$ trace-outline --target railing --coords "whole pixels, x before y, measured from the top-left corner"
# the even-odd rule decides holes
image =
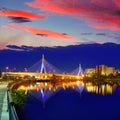
[[[9,119],[10,120],[19,120],[19,119],[16,112],[13,101],[12,100],[9,90],[7,92],[8,105]]]

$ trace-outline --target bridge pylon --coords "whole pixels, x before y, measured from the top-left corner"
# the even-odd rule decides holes
[[[79,64],[78,72],[77,76],[78,74],[78,76],[83,74],[83,70],[82,69],[81,64]]]
[[[45,61],[44,54],[42,54],[42,62],[41,66],[40,73],[47,73],[45,65]]]

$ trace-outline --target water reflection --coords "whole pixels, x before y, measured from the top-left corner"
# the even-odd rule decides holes
[[[95,93],[104,95],[107,94],[112,94],[115,86],[112,86],[108,84],[98,85],[94,85],[91,83],[86,83],[85,85],[85,89],[89,92],[95,92]]]
[[[22,116],[21,120],[49,120],[100,120],[120,120],[120,111],[119,113],[120,105],[120,87],[118,86],[112,86],[108,84],[97,85],[89,82],[90,83],[80,82],[82,81],[78,81],[74,82],[69,82],[53,83],[47,82],[49,83],[37,83],[24,86],[25,85],[20,86],[18,89],[22,88],[26,89],[28,97],[27,96],[27,101],[25,106],[24,109],[20,110],[20,117]],[[100,94],[102,95],[97,95]]]
[[[67,83],[65,82],[53,84],[54,83],[45,83],[47,82],[41,83],[31,84],[27,86],[25,86],[21,85],[18,89],[23,89],[27,91],[25,93],[31,96],[31,97],[35,97],[34,98],[43,102],[47,101],[48,99],[59,91],[63,89],[63,90],[72,89],[80,93],[81,94],[84,89],[84,83],[80,81],[75,81],[77,82],[67,82]]]
[[[101,94],[104,95],[108,94],[112,94],[113,92],[116,88],[116,86],[112,86],[107,84],[99,85],[94,85],[93,83],[89,82],[90,83],[85,83],[81,81],[77,81],[73,82],[61,82],[57,83],[43,82],[41,83],[37,82],[33,84],[25,85],[27,86],[22,85],[17,89],[22,89],[26,90],[26,94],[28,94],[36,98],[37,99],[45,102],[46,101],[52,96],[58,92],[58,91],[62,89],[64,90],[68,89],[72,89],[80,93],[81,94],[83,90],[84,90],[88,92],[93,92],[97,94]]]
[[[38,90],[31,90],[27,91],[28,96],[29,96],[39,101],[42,101],[44,103],[45,102],[59,91],[64,88],[61,87],[58,87],[54,88],[50,89],[52,88],[41,88]]]

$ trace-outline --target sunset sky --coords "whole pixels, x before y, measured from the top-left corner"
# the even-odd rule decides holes
[[[103,43],[107,42],[120,43],[120,0],[0,0],[0,49],[4,49],[8,45],[13,45],[22,46],[20,45],[32,46],[36,47],[37,46],[63,46],[79,44],[84,43]]]

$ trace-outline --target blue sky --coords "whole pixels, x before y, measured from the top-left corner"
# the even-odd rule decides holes
[[[120,33],[119,35],[120,27],[120,0],[83,0],[52,0],[54,1],[48,0],[19,0],[21,1],[13,0],[1,0],[0,3],[0,40],[1,44],[0,45],[0,49],[4,49],[8,45],[13,45],[22,46],[20,45],[32,46],[36,47],[37,46],[62,46],[73,45],[83,43],[90,43],[94,42],[99,43],[111,42],[119,44],[120,40]]]

